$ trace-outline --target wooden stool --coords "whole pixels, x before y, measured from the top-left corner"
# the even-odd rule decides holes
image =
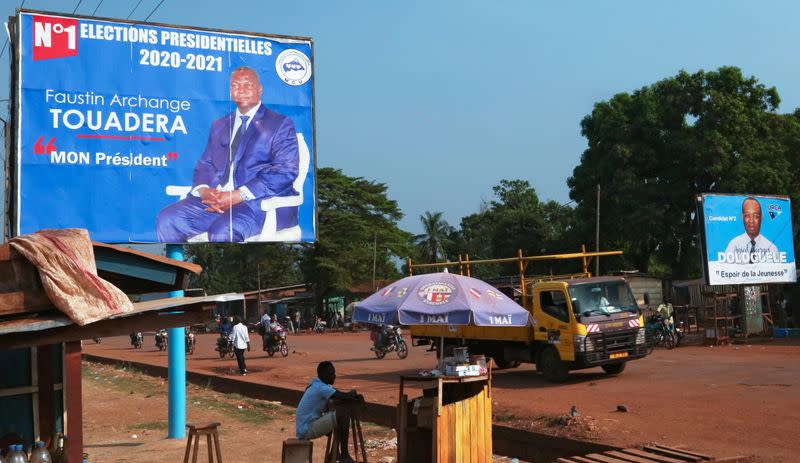
[[[360,417],[361,404],[357,403],[353,403],[345,406],[349,406],[350,414],[350,423],[353,442],[353,459],[359,463],[359,448],[361,456],[361,462],[366,463],[367,461],[361,424]],[[324,463],[336,463],[339,456],[339,447],[340,437],[337,432],[337,425],[331,434],[327,435],[325,459]]]
[[[312,463],[313,447],[313,441],[304,439],[289,438],[283,441],[282,456],[282,463]]]
[[[189,423],[185,425],[189,430],[184,460],[184,463],[188,463],[193,440],[194,440],[194,446],[193,450],[192,463],[197,463],[199,441],[200,437],[206,435],[208,454],[208,463],[214,463],[213,455],[216,454],[216,463],[222,463],[221,453],[218,436],[217,428],[221,424],[216,422],[211,423]],[[212,435],[213,437],[213,444],[214,450],[212,454]]]

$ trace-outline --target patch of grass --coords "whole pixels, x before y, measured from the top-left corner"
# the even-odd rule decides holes
[[[128,430],[162,430],[167,429],[168,425],[167,421],[152,421],[148,422],[133,424],[128,426]]]
[[[192,398],[189,406],[208,409],[217,411],[237,420],[251,424],[262,424],[275,418],[278,411],[282,411],[286,414],[291,414],[282,406],[265,401],[247,398],[237,394],[224,394],[220,397],[206,397],[202,396]]]
[[[83,363],[82,368],[82,378],[118,391],[143,394],[147,396],[155,395],[163,392],[165,388],[163,381],[161,385],[157,384],[140,372],[123,368],[114,368],[100,365]]]
[[[565,416],[555,415],[557,416],[547,416],[543,418],[547,426],[552,427],[562,427],[566,426],[569,422],[569,417]]]
[[[199,408],[216,411],[239,421],[250,424],[262,424],[279,416],[292,416],[296,413],[293,408],[267,401],[248,398],[238,394],[223,394],[212,391],[208,388],[190,386],[192,392],[187,399],[187,408]],[[132,394],[141,394],[145,396],[166,395],[166,380],[150,377],[141,372],[134,369],[108,366],[99,364],[84,362],[82,369],[82,375],[85,381],[90,381],[100,386]],[[162,422],[134,424],[143,427],[129,429],[166,429],[167,424]],[[161,426],[150,428],[143,426]]]
[[[494,421],[499,422],[509,422],[514,421],[518,419],[518,417],[512,413],[498,413],[494,415]]]

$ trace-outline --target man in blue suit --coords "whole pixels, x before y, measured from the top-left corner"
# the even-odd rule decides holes
[[[157,236],[161,243],[183,243],[193,236],[206,232],[210,242],[242,242],[249,237],[260,234],[266,217],[260,206],[263,199],[278,196],[297,195],[292,184],[298,174],[299,155],[297,137],[293,122],[287,117],[269,110],[260,102],[263,90],[257,73],[249,67],[240,67],[231,72],[230,95],[238,110],[213,122],[205,149],[195,168],[191,193],[187,197],[161,210],[156,221]],[[276,210],[278,231],[298,224],[298,207],[288,207]]]

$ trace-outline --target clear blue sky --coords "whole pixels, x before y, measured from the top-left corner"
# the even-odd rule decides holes
[[[315,41],[316,117],[318,166],[336,167],[348,174],[385,183],[405,214],[401,227],[416,233],[420,232],[419,216],[426,211],[443,211],[448,222],[457,226],[462,216],[478,211],[481,201],[491,198],[491,187],[506,177],[529,180],[543,199],[569,202],[566,182],[586,145],[579,131],[579,123],[596,102],[678,73],[735,64],[767,85],[777,87],[782,98],[781,112],[790,112],[800,105],[799,29],[800,1],[581,1],[565,2],[452,0],[448,1],[311,0],[278,2],[263,0],[209,1],[164,0],[149,21],[175,24],[312,37]],[[139,0],[38,0],[25,0],[25,8],[71,13],[76,6],[79,14],[125,19]],[[0,59],[0,100],[8,96],[8,48]],[[130,19],[143,20],[161,0],[143,0]],[[0,0],[1,17],[12,15],[21,0]]]

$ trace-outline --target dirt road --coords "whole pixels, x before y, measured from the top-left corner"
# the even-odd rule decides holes
[[[800,446],[792,432],[800,418],[800,344],[776,340],[769,343],[722,347],[683,347],[671,351],[657,350],[649,357],[631,363],[620,377],[607,377],[599,368],[572,373],[566,384],[550,384],[534,373],[532,365],[495,373],[494,384],[495,422],[556,434],[595,439],[608,444],[624,446],[656,441],[670,445],[680,445],[717,456],[756,455],[765,461],[790,463],[798,461]],[[247,356],[249,373],[244,381],[304,389],[320,360],[332,360],[337,368],[337,386],[341,388],[355,387],[371,401],[393,405],[397,402],[398,375],[435,367],[435,356],[421,347],[412,348],[407,359],[401,361],[393,353],[378,361],[369,350],[369,333],[328,333],[323,335],[303,334],[289,337],[290,353],[287,358],[273,357],[255,349]],[[168,355],[155,349],[152,333],[147,333],[142,351],[131,350],[128,337],[106,339],[100,344],[84,343],[85,352],[103,356],[166,365]],[[224,375],[236,375],[235,359],[220,359],[214,348],[216,334],[199,335],[196,353],[188,359],[187,369]],[[580,429],[560,428],[557,417],[566,415],[574,404],[584,424]],[[617,405],[626,405],[627,413],[617,412]],[[254,349],[260,341],[256,335],[252,335]]]

